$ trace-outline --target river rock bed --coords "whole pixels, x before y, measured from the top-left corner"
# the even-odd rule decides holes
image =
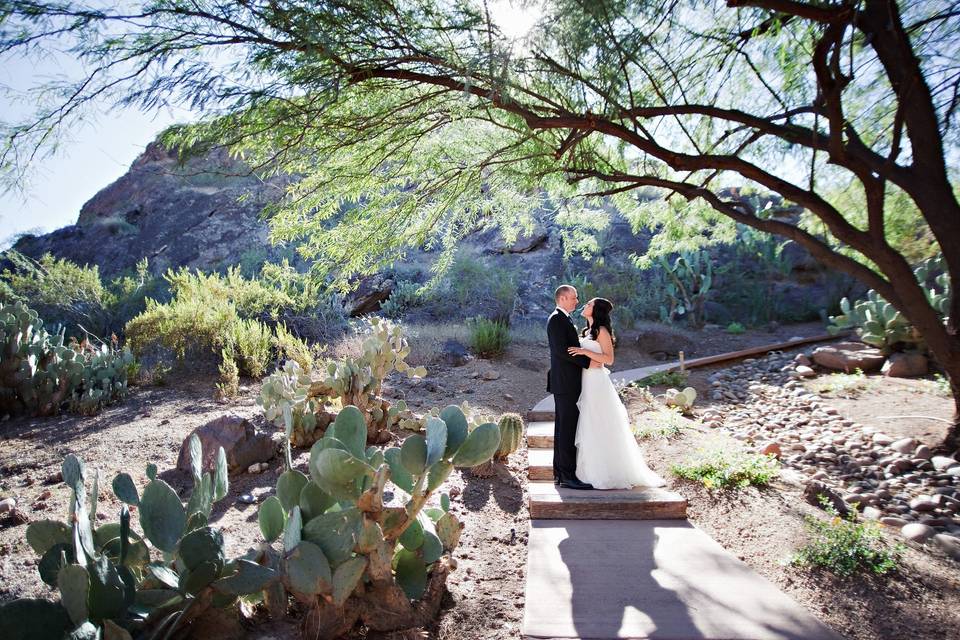
[[[835,409],[824,404],[819,396],[806,390],[798,379],[811,375],[806,369],[809,362],[804,354],[794,356],[772,351],[767,357],[745,360],[735,366],[716,372],[709,377],[711,399],[716,403],[702,414],[704,425],[724,429],[756,450],[779,451],[782,464],[805,475],[808,487],[825,489],[842,510],[849,505],[857,505],[863,517],[879,521],[908,540],[930,549],[936,548],[960,561],[960,464],[957,451],[948,455],[935,455],[931,448],[910,438],[897,439],[845,418]]]

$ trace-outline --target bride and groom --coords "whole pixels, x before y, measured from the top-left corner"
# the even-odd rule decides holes
[[[594,297],[579,311],[588,324],[579,334],[570,316],[579,303],[577,291],[572,285],[561,285],[555,292],[556,309],[549,319],[547,325],[550,354],[547,391],[553,394],[555,402],[554,456],[553,465],[554,481],[562,487],[581,490],[663,486],[664,480],[646,466],[639,447],[632,433],[627,413],[610,378],[606,366],[614,363],[614,336],[609,315],[613,308],[609,300]]]

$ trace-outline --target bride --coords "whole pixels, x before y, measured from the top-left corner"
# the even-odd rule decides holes
[[[577,457],[576,476],[583,482],[590,483],[597,489],[608,489],[663,486],[666,482],[645,465],[641,451],[632,433],[626,409],[620,400],[606,366],[614,363],[614,337],[609,316],[614,306],[608,299],[594,298],[583,307],[581,314],[588,322],[580,340],[581,347],[569,347],[570,355],[585,355],[598,364],[583,370],[581,394],[578,403],[580,414],[576,434]]]

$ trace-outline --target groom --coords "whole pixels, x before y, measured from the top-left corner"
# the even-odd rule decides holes
[[[556,309],[549,317],[547,327],[550,352],[550,369],[548,373],[547,391],[555,396],[555,420],[553,470],[555,483],[565,488],[585,490],[593,489],[592,485],[580,481],[576,476],[576,446],[575,441],[579,415],[577,404],[581,392],[582,370],[590,366],[591,360],[586,356],[570,356],[567,348],[580,346],[578,335],[570,315],[577,308],[578,298],[576,289],[569,285],[561,285],[555,292]]]

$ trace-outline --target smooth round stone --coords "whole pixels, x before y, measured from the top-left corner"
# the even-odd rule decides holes
[[[960,538],[946,534],[940,533],[933,536],[936,543],[942,551],[955,560],[960,560]]]
[[[907,525],[908,521],[902,518],[894,516],[884,516],[879,519],[880,523],[887,526],[901,528]]]
[[[927,525],[919,523],[910,523],[905,525],[901,529],[901,533],[905,538],[914,542],[922,543],[935,535],[936,531],[931,527]]]
[[[258,500],[253,495],[246,493],[248,494],[243,494],[239,496],[238,501],[245,504],[253,504]]]
[[[862,513],[863,517],[872,520],[879,520],[883,517],[883,512],[879,509],[872,506],[868,506],[863,509]]]
[[[905,439],[898,440],[890,444],[890,448],[904,455],[912,454],[917,446],[917,441],[912,438],[903,438]]]
[[[929,460],[932,456],[932,449],[926,445],[919,445],[915,450],[913,454],[914,458]]]
[[[877,433],[872,436],[872,440],[873,444],[880,446],[885,446],[890,445],[894,442],[893,438],[885,434],[881,433]]]
[[[0,501],[0,513],[4,513],[14,511],[16,507],[16,500],[13,498],[6,498]]]
[[[943,471],[959,463],[956,460],[952,458],[944,456],[933,456],[930,460],[934,468],[938,471]]]

